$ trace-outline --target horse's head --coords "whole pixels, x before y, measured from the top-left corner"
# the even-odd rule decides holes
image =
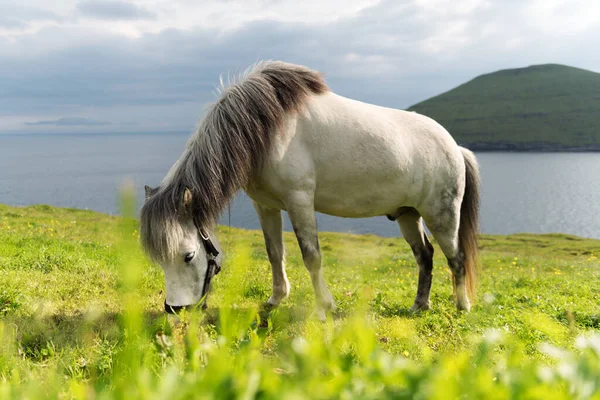
[[[170,313],[174,313],[184,308],[194,307],[204,298],[208,291],[211,278],[219,272],[222,259],[220,244],[211,229],[205,229],[197,227],[191,214],[189,206],[192,200],[192,193],[186,188],[180,200],[180,206],[173,212],[168,206],[170,199],[161,198],[164,194],[158,189],[154,189],[146,186],[146,196],[145,203],[142,209],[140,221],[140,231],[142,244],[145,250],[152,259],[161,265],[164,273],[166,293],[165,310]]]

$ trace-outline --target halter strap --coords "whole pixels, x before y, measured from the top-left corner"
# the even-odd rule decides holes
[[[204,299],[202,306],[205,310],[206,306],[206,298],[210,287],[210,283],[213,277],[218,274],[221,270],[221,268],[216,261],[216,259],[219,254],[219,252],[214,245],[211,240],[209,235],[205,233],[202,229],[198,229],[199,235],[201,239],[207,255],[207,269],[203,285],[202,296]]]
[[[211,256],[216,258],[219,254],[219,252],[214,245],[208,234],[204,233],[203,229],[199,229],[199,234],[201,238],[206,252],[208,256]]]

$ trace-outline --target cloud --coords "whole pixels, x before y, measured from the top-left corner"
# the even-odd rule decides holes
[[[21,29],[26,27],[26,23],[25,22],[18,18],[4,15],[0,15],[0,27],[1,27],[9,29]]]
[[[0,5],[0,29],[4,28],[10,31],[21,31],[27,29],[32,22],[46,21],[47,22],[62,22],[64,19],[55,13],[50,11],[38,9],[33,7],[24,6],[17,3],[3,2]]]
[[[97,126],[110,125],[110,122],[103,121],[91,120],[86,118],[76,117],[70,118],[61,118],[54,120],[44,120],[33,122],[25,122],[25,125],[32,126],[46,125],[61,126],[71,127],[76,126]]]
[[[21,33],[16,25],[10,32],[0,30],[0,132],[15,128],[16,121],[58,121],[62,115],[76,115],[113,123],[93,128],[99,130],[191,130],[201,116],[206,104],[212,101],[219,76],[243,71],[247,66],[261,59],[280,59],[305,65],[323,71],[332,90],[344,96],[389,107],[404,108],[445,91],[478,75],[499,69],[553,62],[600,71],[600,53],[587,51],[596,47],[596,38],[600,36],[600,6],[591,6],[583,0],[576,0],[566,13],[564,1],[543,2],[539,0],[496,2],[489,0],[466,0],[458,6],[451,0],[378,1],[360,0],[327,2],[327,15],[317,15],[313,0],[307,2],[251,0],[205,1],[202,6],[182,0],[157,0],[145,3],[143,9],[133,3],[86,1],[82,3],[65,0],[57,18],[51,22],[32,22],[25,11],[20,11],[19,19],[32,26]],[[77,130],[75,125],[38,125],[37,130],[55,128]],[[34,123],[18,122],[22,129],[36,129]],[[143,18],[144,12],[153,15],[154,19]],[[8,19],[16,14],[0,14]]]
[[[77,3],[77,9],[81,15],[93,18],[112,20],[127,20],[150,19],[155,19],[157,15],[139,6],[128,2],[116,0],[87,0]]]

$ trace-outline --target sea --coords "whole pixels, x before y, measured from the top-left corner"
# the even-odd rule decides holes
[[[110,214],[120,214],[120,189],[128,182],[134,186],[137,196],[138,212],[143,200],[143,185],[157,186],[182,152],[189,134],[170,133],[150,134],[116,134],[66,134],[0,135],[0,203],[17,206],[41,204],[92,210]],[[534,153],[484,152],[476,153],[482,176],[481,232],[490,234],[535,233],[564,233],[600,239],[600,153]],[[389,237],[400,236],[398,225],[384,217],[348,219],[317,214],[319,230],[362,234],[367,233]],[[250,199],[241,192],[234,200],[229,210],[225,210],[220,222],[231,226],[258,230],[260,226]],[[287,230],[292,230],[287,215],[283,226]]]

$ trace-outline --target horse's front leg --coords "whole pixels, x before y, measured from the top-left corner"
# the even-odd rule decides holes
[[[322,264],[317,231],[316,218],[312,196],[307,193],[298,193],[286,202],[286,207],[296,235],[305,265],[310,274],[315,294],[315,305],[314,316],[321,320],[325,320],[326,316],[326,311],[335,309],[334,300],[325,282],[322,271]]]
[[[255,202],[253,202],[256,211],[259,217],[265,241],[267,252],[271,266],[272,272],[272,282],[273,292],[267,303],[271,305],[277,305],[289,296],[290,286],[285,269],[285,252],[283,242],[282,218],[280,210],[270,209],[264,207]]]

